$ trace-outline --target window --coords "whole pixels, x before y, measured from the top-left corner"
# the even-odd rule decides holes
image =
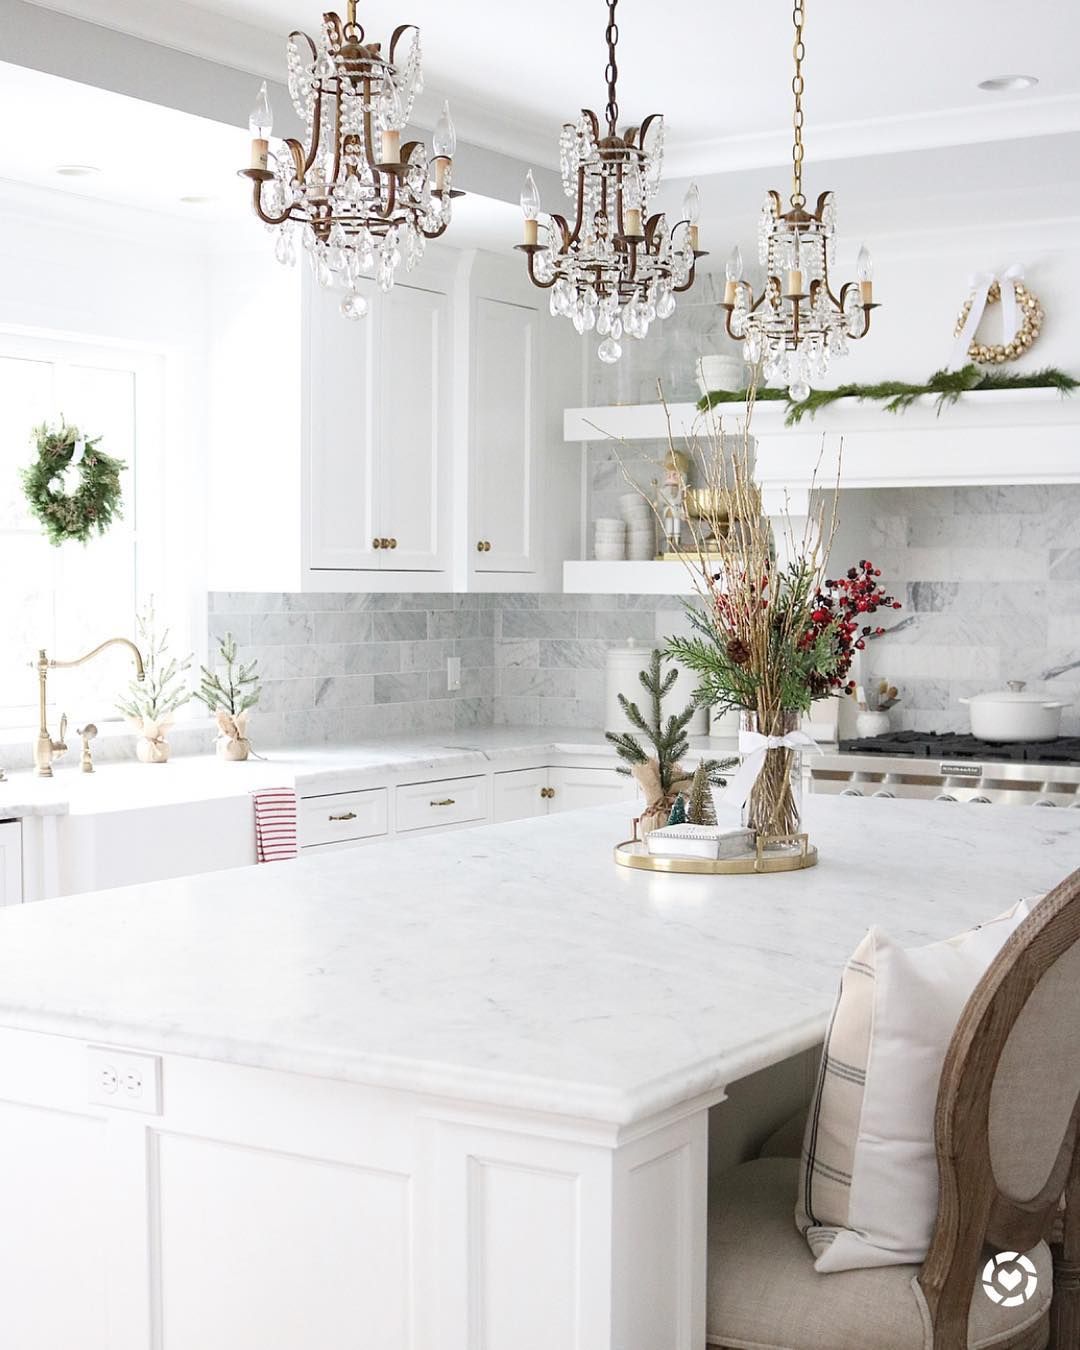
[[[0,649],[0,729],[37,726],[36,680],[30,666],[42,646],[53,659],[73,660],[110,636],[134,637],[136,607],[152,592],[161,593],[166,581],[162,551],[164,386],[163,358],[134,350],[0,333],[0,587],[3,633]],[[18,471],[34,456],[32,429],[43,421],[57,422],[61,416],[88,435],[101,437],[101,449],[125,461],[122,518],[85,546],[74,542],[52,546],[27,508]],[[51,728],[56,735],[60,712],[68,713],[70,727],[120,719],[115,703],[133,672],[129,654],[116,647],[83,668],[57,672],[49,679]]]

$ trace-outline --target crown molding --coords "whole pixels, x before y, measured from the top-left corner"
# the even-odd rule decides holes
[[[908,115],[830,124],[807,124],[807,163],[812,163],[1068,133],[1080,130],[1080,94],[970,105],[938,113]],[[673,139],[665,153],[665,164],[671,173],[699,175],[776,166],[791,161],[791,131],[786,129],[747,136],[710,138],[689,142]]]

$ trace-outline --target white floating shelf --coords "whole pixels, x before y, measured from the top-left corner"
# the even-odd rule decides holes
[[[1080,483],[1080,393],[1065,397],[1053,388],[970,392],[939,411],[936,396],[922,396],[904,413],[890,414],[874,403],[843,399],[793,427],[785,427],[786,405],[779,402],[757,403],[753,414],[757,475],[765,493],[766,509],[775,514],[786,495],[794,512],[805,509],[805,496],[817,470],[817,485],[828,486],[835,481],[842,453],[841,487],[847,488],[1064,483]],[[703,433],[719,417],[725,430],[738,434],[744,421],[743,405],[732,402],[703,415],[694,404],[638,405],[567,409],[564,415],[564,434],[567,441],[665,440],[670,429],[676,440]]]
[[[695,592],[685,565],[678,561],[607,561],[586,560],[563,562],[563,591],[569,594],[616,594],[691,595]]]

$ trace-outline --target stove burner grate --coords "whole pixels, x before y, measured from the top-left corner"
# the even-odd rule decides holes
[[[923,733],[915,731],[897,731],[874,737],[842,740],[838,748],[845,753],[898,756],[946,761],[959,760],[1014,761],[1041,763],[1080,764],[1080,737],[1062,737],[1046,742],[995,742],[980,740],[969,734],[951,733]]]

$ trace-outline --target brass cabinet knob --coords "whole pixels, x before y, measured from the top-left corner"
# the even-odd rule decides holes
[[[480,539],[477,543],[476,547],[478,552],[484,552],[484,541]]]
[[[392,538],[388,541],[388,545],[390,549],[396,549],[397,545],[397,541],[396,538]]]
[[[555,795],[555,789],[552,787],[545,787],[541,789],[541,797],[545,799],[553,799]]]
[[[377,550],[382,547],[382,542],[379,538],[373,539],[372,547]]]

